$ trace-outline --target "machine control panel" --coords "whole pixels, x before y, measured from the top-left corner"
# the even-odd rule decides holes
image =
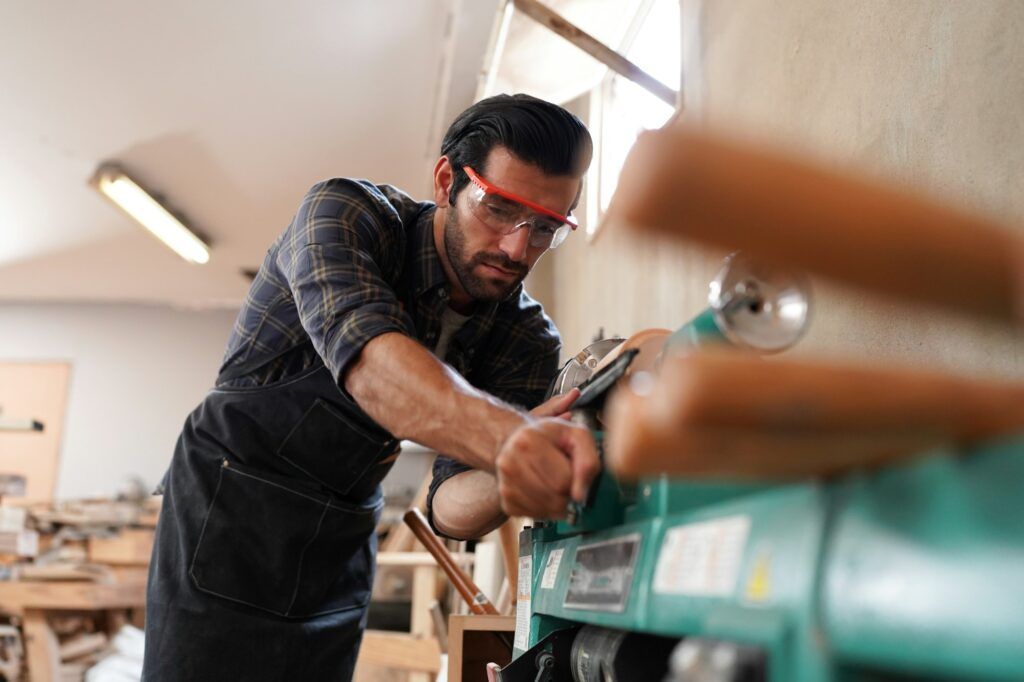
[[[616,612],[621,612],[625,610],[631,588],[642,537],[639,532],[579,546],[576,551],[564,604],[565,608],[574,608]]]

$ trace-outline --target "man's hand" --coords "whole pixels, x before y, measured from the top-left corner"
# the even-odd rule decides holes
[[[471,470],[456,475],[446,480],[436,492],[433,503],[433,518],[436,525],[441,531],[453,537],[468,538],[481,537],[503,523],[507,517],[502,510],[502,499],[498,490],[498,481],[495,475],[482,470]],[[555,397],[529,411],[532,417],[569,417],[568,411],[579,395],[579,391],[574,389],[567,394]]]
[[[502,511],[506,514],[552,519],[564,517],[570,496],[579,503],[584,501],[590,484],[600,467],[596,446],[588,429],[558,418],[545,417],[531,421],[517,429],[506,439],[495,461],[495,466]],[[554,398],[531,411],[534,416],[564,414],[579,395],[578,389]]]

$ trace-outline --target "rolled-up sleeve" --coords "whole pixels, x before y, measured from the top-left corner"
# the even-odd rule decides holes
[[[390,215],[385,204],[375,201],[368,189],[356,181],[336,179],[315,185],[306,196],[283,239],[277,258],[277,265],[294,299],[301,324],[340,387],[346,369],[371,339],[386,332],[414,333],[414,325],[385,276],[393,267],[403,236],[397,215]]]

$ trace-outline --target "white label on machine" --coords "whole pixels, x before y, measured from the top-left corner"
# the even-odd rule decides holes
[[[548,558],[540,587],[543,589],[554,589],[557,575],[564,549],[560,548],[551,551]]]
[[[727,596],[734,593],[750,526],[750,519],[746,516],[736,516],[679,526],[668,530],[662,543],[654,578],[654,593],[704,596]]]
[[[525,650],[529,647],[530,631],[531,601],[532,583],[532,556],[521,556],[519,558],[518,575],[516,622],[514,644],[515,649]]]

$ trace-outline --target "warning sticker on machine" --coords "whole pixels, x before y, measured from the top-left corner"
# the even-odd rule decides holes
[[[734,516],[675,527],[666,531],[655,572],[653,589],[655,593],[703,596],[729,596],[735,591],[751,520],[746,516]]]
[[[520,556],[518,570],[517,600],[516,621],[514,647],[521,650],[525,650],[529,647],[530,633],[530,625],[532,581],[532,556]]]
[[[558,571],[564,550],[563,548],[551,550],[546,564],[540,587],[543,589],[554,589]]]

